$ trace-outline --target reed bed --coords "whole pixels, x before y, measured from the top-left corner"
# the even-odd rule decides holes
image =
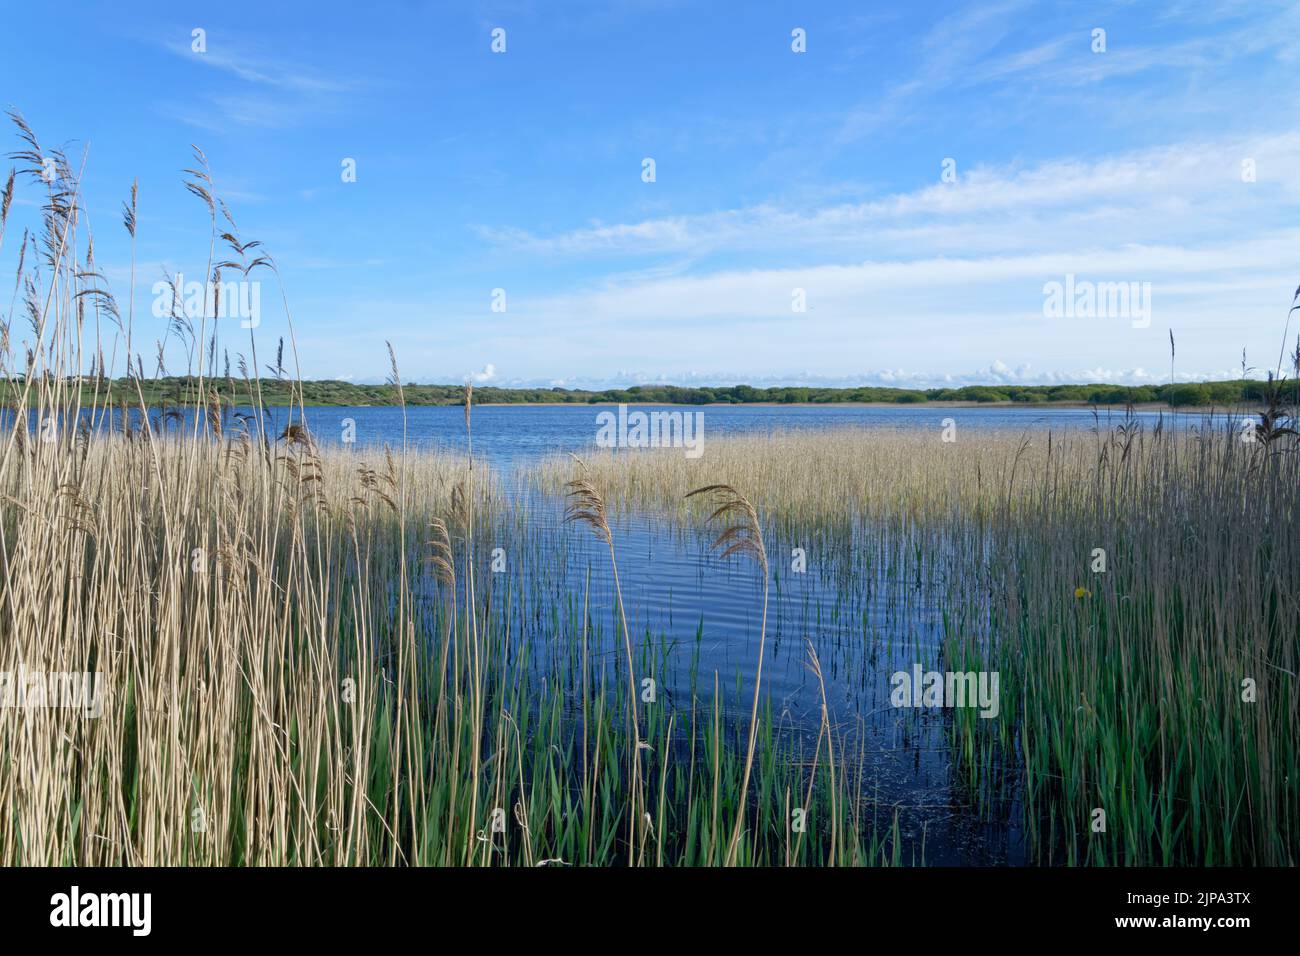
[[[702,518],[683,493],[703,481],[729,481],[747,489],[767,524],[820,542],[830,553],[821,556],[852,568],[863,550],[904,578],[928,563],[945,618],[944,664],[952,670],[999,671],[1003,704],[1000,719],[985,721],[967,709],[952,712],[951,738],[971,790],[1004,807],[986,785],[997,778],[1023,788],[1027,830],[1042,862],[1151,864],[1296,863],[1300,735],[1300,539],[1294,534],[1300,486],[1294,433],[1277,426],[1246,442],[1235,420],[1208,418],[1186,431],[1147,426],[1129,418],[1066,434],[978,432],[944,443],[941,431],[908,434],[891,429],[829,430],[717,439],[695,461],[672,449],[624,451],[589,458],[587,470],[627,507],[654,509],[667,521],[691,526]],[[532,480],[545,489],[570,467],[557,458],[536,468]],[[841,579],[845,588],[863,587],[868,578],[855,571]]]
[[[4,862],[25,864],[281,862],[357,854],[383,820],[357,813],[364,796],[348,780],[374,772],[371,721],[390,719],[384,701],[409,682],[413,651],[393,619],[423,615],[415,593],[399,589],[402,553],[399,505],[428,514],[449,509],[453,475],[464,475],[454,460],[326,455],[304,446],[259,448],[246,438],[226,444],[116,435],[77,442],[34,443],[1,474],[0,550],[5,586],[0,672],[95,673],[103,712],[90,719],[81,710],[17,705],[0,710],[0,757],[10,769],[0,782]]]
[[[307,441],[282,441],[260,448],[243,433],[228,439],[152,436],[145,431],[30,444],[0,476],[0,554],[5,582],[0,670],[97,673],[103,710],[91,718],[78,709],[15,707],[0,710],[0,757],[10,769],[0,783],[2,858],[9,865],[452,865],[880,863],[893,861],[902,848],[831,800],[849,801],[849,783],[830,755],[834,731],[788,760],[769,710],[754,722],[758,754],[750,768],[741,732],[723,717],[724,689],[680,712],[648,712],[631,733],[627,670],[598,651],[607,644],[596,622],[550,636],[568,650],[539,666],[509,629],[510,608],[493,609],[480,584],[502,504],[479,465],[473,519],[466,498],[468,459],[317,449]],[[789,832],[792,805],[818,821],[806,834]],[[753,804],[745,839],[738,838],[742,805]],[[630,668],[648,672],[642,645]]]
[[[620,508],[650,509],[684,523],[696,523],[704,510],[684,496],[688,490],[713,479],[739,481],[769,523],[800,527],[828,526],[865,519],[943,524],[953,518],[1004,516],[1009,503],[1013,511],[1037,493],[1037,482],[1051,465],[1058,481],[1086,481],[1095,473],[1111,434],[1138,436],[1141,430],[1132,418],[1118,415],[1096,419],[1096,428],[1052,434],[1046,431],[990,428],[962,431],[960,410],[942,413],[956,419],[955,439],[946,442],[938,413],[930,431],[866,427],[780,430],[770,433],[710,438],[704,456],[690,459],[678,449],[635,449],[599,450],[582,458],[587,469],[605,483]],[[536,465],[528,475],[535,486],[551,491],[563,483],[574,467],[570,456],[555,455]],[[1158,436],[1168,443],[1195,440],[1198,435],[1219,431],[1225,423],[1206,416],[1203,427],[1191,432],[1149,429],[1141,435],[1148,446]]]

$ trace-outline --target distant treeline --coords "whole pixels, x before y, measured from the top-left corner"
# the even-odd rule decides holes
[[[712,387],[645,385],[596,391],[561,388],[507,388],[475,386],[473,397],[476,404],[588,404],[611,403],[642,404],[792,404],[969,402],[1034,404],[1073,403],[1112,405],[1163,403],[1180,407],[1265,403],[1271,384],[1254,379],[1215,382],[1133,386],[1109,385],[975,385],[956,388],[910,389],[883,387],[830,388],[796,386],[761,388],[744,385]],[[302,402],[312,406],[397,405],[398,388],[385,384],[356,384],[332,379],[301,382]],[[203,380],[204,391],[218,393],[224,401],[247,405],[258,392],[266,405],[286,405],[296,401],[291,380],[271,378],[250,380],[220,378]],[[192,405],[199,380],[191,377],[164,377],[140,382],[144,398],[148,405]],[[406,403],[412,406],[462,404],[464,386],[406,384],[403,389]],[[135,383],[124,378],[113,381],[114,400],[138,404]],[[1293,402],[1300,398],[1300,387],[1295,380],[1281,383],[1281,401]],[[96,387],[93,379],[81,379],[83,393]],[[99,381],[101,394],[107,382]]]

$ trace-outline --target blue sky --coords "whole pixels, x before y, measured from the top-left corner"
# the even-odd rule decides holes
[[[1179,379],[1236,374],[1244,347],[1252,367],[1275,366],[1291,294],[1300,278],[1300,9],[1291,3],[868,3],[506,2],[232,3],[104,3],[12,6],[0,44],[0,99],[20,110],[45,144],[85,161],[83,191],[100,267],[120,303],[128,299],[130,253],[119,210],[134,178],[140,183],[135,324],[137,343],[162,338],[165,322],[150,315],[151,286],[166,273],[201,279],[209,254],[206,211],[181,185],[191,143],[201,146],[244,240],[259,239],[278,262],[306,377],[383,380],[391,341],[407,381],[591,386],[640,382],[837,384],[1168,380],[1168,330],[1174,330]],[[1044,285],[1070,275],[1079,281],[1150,283],[1150,319],[1045,316]],[[287,328],[278,288],[264,272],[257,351],[264,357]],[[11,276],[19,230],[37,219],[40,190],[21,185],[0,263]],[[247,355],[249,332],[224,319],[220,347]],[[167,370],[183,371],[184,353],[171,345]],[[505,29],[506,52],[491,51],[493,29]],[[342,182],[343,159],[356,160],[356,182]],[[193,29],[206,31],[206,52],[190,49]],[[806,31],[806,53],[792,51],[793,29]],[[505,289],[506,312],[492,311],[492,290]],[[645,158],[655,160],[655,182],[642,181]],[[955,182],[942,181],[945,159],[954,160]]]

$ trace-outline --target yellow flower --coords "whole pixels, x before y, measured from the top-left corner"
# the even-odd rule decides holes
[[[1077,587],[1074,593],[1076,598],[1080,599],[1091,596],[1091,592],[1083,587]]]

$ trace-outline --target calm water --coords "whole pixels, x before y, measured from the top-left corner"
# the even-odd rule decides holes
[[[809,556],[806,573],[790,573],[787,556],[796,542],[769,531],[765,538],[773,566],[762,689],[784,749],[794,757],[810,758],[820,724],[821,692],[809,663],[808,646],[815,648],[822,667],[838,762],[861,783],[862,805],[882,832],[897,822],[906,864],[981,865],[1026,862],[1018,808],[997,821],[979,818],[959,780],[947,742],[944,711],[891,707],[889,676],[920,661],[926,669],[939,668],[942,616],[932,595],[942,584],[939,561],[918,578],[896,579],[879,556],[889,549],[860,526],[849,533],[853,542],[799,539]],[[761,620],[761,581],[751,562],[719,559],[709,548],[711,534],[672,527],[650,515],[623,515],[612,521],[630,633],[640,649],[636,679],[654,678],[659,704],[707,715],[713,706],[715,677],[720,690],[721,710],[739,727],[747,727]],[[512,606],[510,631],[530,641],[535,664],[570,659],[573,639],[582,632],[584,596],[589,599],[593,661],[620,687],[624,653],[607,548],[588,531],[563,524],[563,502],[532,499],[525,533],[515,531],[499,540],[511,559],[505,573],[487,576],[495,607]],[[557,620],[537,628],[537,607]],[[524,580],[531,605],[518,599]],[[556,643],[554,634],[571,635]]]
[[[1090,409],[1017,407],[977,408],[822,406],[675,406],[635,405],[628,410],[702,413],[705,444],[712,437],[742,434],[763,434],[792,429],[820,429],[853,426],[939,431],[945,418],[953,418],[960,428],[992,429],[1089,428],[1098,420]],[[598,428],[597,416],[616,407],[603,406],[475,406],[473,416],[475,449],[504,474],[545,454],[570,452],[578,453],[595,445]],[[403,432],[403,411],[393,407],[307,408],[308,428],[323,443],[341,442],[349,421],[353,423],[356,444],[401,443]],[[406,438],[411,446],[464,449],[465,435],[463,408],[439,406],[408,409],[406,417]],[[1202,421],[1200,414],[1164,415],[1166,424],[1184,426]],[[1121,421],[1124,409],[1100,412],[1102,423]],[[288,409],[273,410],[277,426],[288,420]],[[1144,412],[1138,418],[1153,426],[1160,413]]]
[[[690,406],[631,405],[629,411],[701,414],[705,448],[710,438],[744,434],[764,434],[797,429],[825,429],[858,426],[916,431],[941,430],[945,419],[952,418],[960,429],[992,429],[1018,431],[1046,429],[1081,429],[1119,424],[1125,417],[1120,406],[1106,409],[1002,406],[953,408],[900,406],[872,407],[837,405],[795,406],[726,405]],[[599,429],[598,415],[618,409],[607,405],[474,406],[473,421],[475,454],[487,458],[499,473],[508,476],[546,454],[581,453],[594,447]],[[368,406],[360,407],[307,407],[306,422],[316,441],[332,446],[351,439],[357,446],[401,444],[404,435],[410,447],[464,451],[465,445],[464,412],[462,406],[429,406],[410,408]],[[1166,427],[1192,427],[1204,421],[1202,413],[1138,412],[1135,416],[1149,428],[1162,419]],[[298,415],[298,409],[272,408],[267,411],[267,428],[277,434]],[[252,409],[238,407],[232,414],[246,414]],[[166,427],[178,429],[181,422],[173,420]],[[159,412],[150,413],[158,428]],[[138,421],[138,412],[132,411],[132,421]]]

